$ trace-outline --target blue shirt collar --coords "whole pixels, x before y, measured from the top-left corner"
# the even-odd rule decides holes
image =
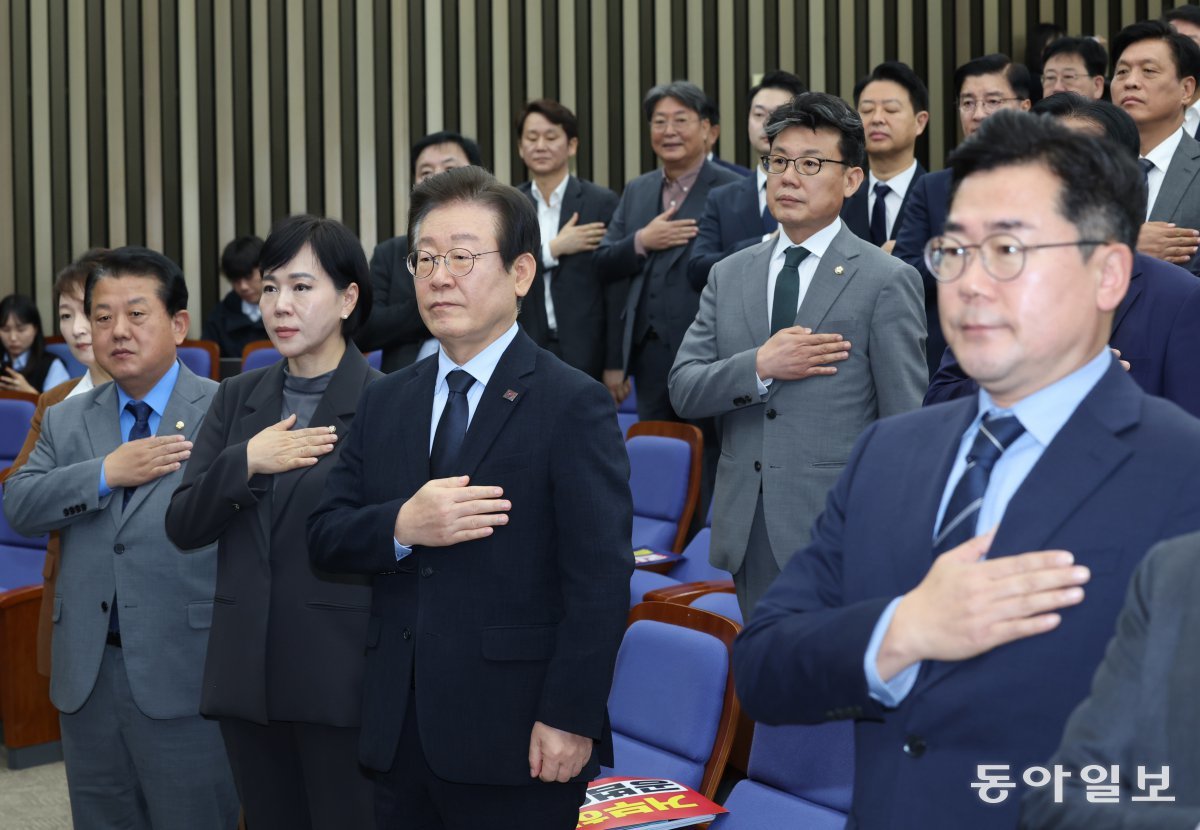
[[[168,370],[150,391],[142,400],[149,405],[155,414],[162,417],[180,373],[180,364],[177,358]],[[118,396],[119,412],[123,412],[127,404],[135,399],[128,395],[119,383],[115,383]]]
[[[438,372],[434,390],[441,390],[446,384],[445,379],[449,372],[455,369],[462,369],[471,375],[480,389],[486,387],[501,357],[516,336],[519,326],[514,322],[511,327],[474,357],[461,366],[454,363],[446,354],[443,348],[439,345],[438,354]]]
[[[977,426],[985,416],[994,412],[1010,413],[1016,416],[1029,434],[1044,448],[1050,443],[1109,368],[1113,360],[1110,349],[1107,344],[1098,355],[1083,366],[1059,380],[1019,401],[1007,410],[1000,410],[986,391],[980,388],[978,395],[979,411],[971,426]]]

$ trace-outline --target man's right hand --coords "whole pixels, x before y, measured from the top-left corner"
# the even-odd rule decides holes
[[[851,344],[836,333],[813,334],[811,329],[793,326],[776,331],[758,350],[756,357],[756,371],[759,378],[788,381],[801,379],[818,375],[835,375],[837,369],[829,364],[848,359]]]
[[[401,506],[394,525],[394,538],[405,546],[442,547],[491,536],[494,527],[506,524],[511,503],[503,498],[503,489],[493,486],[468,486],[470,477],[460,476],[429,481]]]
[[[103,464],[105,482],[109,488],[139,486],[180,469],[182,463],[188,459],[193,444],[181,435],[151,436],[126,442],[105,457]]]
[[[1200,245],[1200,232],[1193,229],[1177,227],[1174,223],[1154,221],[1144,223],[1140,229],[1137,244],[1138,252],[1179,265],[1185,265],[1192,259]]]
[[[992,541],[995,531],[972,539],[939,556],[920,584],[901,598],[882,642],[877,660],[877,671],[885,682],[909,666],[925,660],[960,661],[982,654],[1003,644],[1050,631],[1062,622],[1057,610],[1080,603],[1085,595],[1082,587],[1090,578],[1089,568],[1075,564],[1071,552],[1060,550],[1041,551],[982,560]]]
[[[575,212],[550,243],[550,253],[555,259],[559,259],[563,256],[595,250],[603,239],[606,225],[602,222],[595,222],[578,225],[579,213]]]
[[[605,369],[602,373],[602,381],[609,391],[618,407],[630,393],[632,387],[623,369]]]
[[[678,206],[672,205],[637,232],[641,243],[647,251],[658,251],[688,244],[698,233],[697,221],[693,219],[671,220]]]

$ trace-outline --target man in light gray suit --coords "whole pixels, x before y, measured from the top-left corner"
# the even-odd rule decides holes
[[[185,555],[167,540],[164,514],[217,385],[192,373],[176,359],[176,349],[188,330],[187,290],[181,270],[163,255],[143,248],[122,248],[106,253],[86,284],[85,309],[91,319],[96,360],[115,380],[47,410],[38,442],[26,465],[6,483],[4,506],[8,521],[21,533],[61,530],[61,562],[53,608],[52,701],[59,710],[70,798],[76,828],[234,828],[238,821],[238,801],[217,724],[199,716],[200,685],[212,615],[216,565],[215,545]]]
[[[1134,574],[1114,637],[1094,678],[1090,696],[1076,709],[1067,723],[1060,748],[1045,766],[1063,765],[1068,773],[1060,799],[1052,785],[1031,790],[1024,798],[1021,827],[1040,830],[1189,830],[1200,826],[1200,744],[1194,738],[1200,731],[1200,705],[1195,694],[1200,682],[1200,603],[1200,532],[1161,542],[1147,555]],[[1102,778],[1104,785],[1115,785],[1111,802],[1092,802]],[[1014,781],[1020,781],[1020,770],[1007,772]],[[1161,800],[1149,800],[1158,786]],[[1111,768],[1117,768],[1119,781],[1111,779]],[[1089,766],[1087,779],[1080,775]]]
[[[861,431],[877,418],[917,409],[928,381],[924,350],[926,330],[922,282],[916,270],[855,236],[838,218],[844,200],[856,191],[864,176],[865,142],[861,119],[840,98],[822,93],[806,93],[776,110],[767,125],[772,150],[764,160],[770,209],[781,225],[778,236],[733,254],[713,266],[696,317],[684,339],[670,375],[671,402],[684,418],[717,416],[722,437],[715,489],[710,556],[714,565],[732,572],[745,619],[793,553],[808,542],[810,529]]]

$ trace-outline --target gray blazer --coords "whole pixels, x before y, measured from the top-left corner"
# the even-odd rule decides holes
[[[132,695],[142,713],[155,719],[198,715],[201,681],[211,620],[216,571],[215,544],[185,555],[165,538],[164,517],[172,494],[182,480],[184,468],[139,487],[123,511],[121,487],[100,499],[98,486],[103,458],[121,444],[117,388],[110,382],[47,410],[40,437],[28,462],[5,484],[4,513],[14,529],[27,534],[61,530],[61,561],[52,614],[53,628],[51,699],[60,712],[73,713],[83,705],[93,689],[105,647],[110,603],[115,591],[118,596],[124,657]],[[178,379],[156,434],[182,434],[193,441],[218,384],[198,376],[181,363]]]
[[[1194,830],[1200,823],[1200,711],[1197,690],[1200,686],[1200,603],[1200,533],[1192,533],[1159,544],[1147,555],[1134,574],[1114,637],[1095,675],[1090,696],[1075,710],[1067,723],[1062,743],[1048,765],[1064,764],[1072,775],[1065,779],[1062,803],[1054,803],[1053,785],[1030,791],[1022,804],[1021,828],[1066,830]],[[1089,803],[1079,773],[1088,765],[1119,766],[1120,800],[1117,804]],[[1149,795],[1138,787],[1137,766],[1157,775],[1165,765],[1170,767],[1170,787],[1163,795],[1176,797],[1173,803],[1133,802],[1132,797]]]
[[[768,536],[781,569],[793,552],[809,543],[810,530],[860,433],[874,420],[919,408],[928,380],[924,349],[926,334],[922,281],[915,269],[855,236],[844,224],[819,263],[794,322],[820,333],[839,333],[852,343],[849,360],[837,364],[837,375],[771,383],[764,399],[757,394],[756,351],[770,336],[767,308],[768,265],[776,240],[765,241],[729,256],[712,267],[696,317],[683,340],[669,379],[672,406],[683,418],[717,417],[722,445],[715,486],[710,557],[714,565],[734,573],[741,567],[761,485]]]
[[[1149,217],[1150,221],[1174,222],[1181,227],[1200,229],[1200,143],[1185,131],[1171,161]],[[1200,274],[1200,252],[1185,267],[1194,274]]]

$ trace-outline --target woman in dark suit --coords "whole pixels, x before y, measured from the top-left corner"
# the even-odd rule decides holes
[[[362,388],[381,375],[370,368],[350,337],[370,312],[372,292],[368,265],[357,237],[336,220],[303,215],[284,218],[274,227],[262,250],[262,319],[272,341],[285,360],[223,381],[211,405],[165,519],[168,536],[184,549],[219,542],[218,576],[200,711],[219,720],[249,828],[373,828],[372,789],[357,762],[361,683],[370,589],[365,579],[323,573],[311,567],[306,541],[306,518],[318,503],[325,479],[352,424]]]

